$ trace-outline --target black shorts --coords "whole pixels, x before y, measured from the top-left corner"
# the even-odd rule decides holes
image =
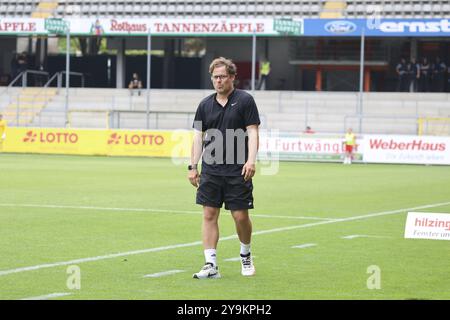
[[[243,176],[222,176],[212,175],[205,173],[201,173],[200,180],[200,184],[197,190],[196,203],[200,205],[213,207],[217,208],[221,208],[223,203],[225,202],[225,210],[238,210],[253,209],[253,193],[252,195],[253,187],[252,180],[245,181]]]

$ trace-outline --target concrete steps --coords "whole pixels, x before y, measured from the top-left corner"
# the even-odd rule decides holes
[[[285,91],[255,91],[254,95],[262,121],[262,128],[286,131],[303,131],[308,124],[317,132],[337,133],[345,131],[345,127],[352,126],[356,132],[359,128],[359,119],[354,116],[358,110],[359,95],[354,92],[307,92]],[[363,133],[386,133],[415,134],[417,130],[416,117],[450,117],[450,95],[441,93],[363,93],[363,112],[367,117],[361,122]],[[141,95],[131,95],[128,89],[73,88],[69,90],[69,109],[73,126],[86,127],[107,127],[107,112],[111,110],[120,110],[120,127],[134,129],[145,128],[146,124],[145,113],[147,106],[146,90],[142,90]],[[157,115],[151,114],[149,127],[164,129],[191,128],[193,115],[201,99],[214,92],[210,90],[186,90],[152,89],[150,96],[150,112],[162,112]],[[65,125],[65,93],[64,88],[50,101],[30,125],[51,126]],[[10,88],[9,92],[0,95],[0,111],[4,110],[5,104],[12,103],[12,97],[20,92],[17,88]],[[23,97],[18,103],[29,103],[29,98]],[[46,101],[46,97],[41,97],[34,102]],[[183,112],[187,114],[176,114],[172,112]],[[32,93],[34,88],[29,88]],[[113,125],[117,124],[115,119]]]

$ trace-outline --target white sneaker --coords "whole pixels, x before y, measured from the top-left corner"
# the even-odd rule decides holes
[[[244,276],[251,276],[255,275],[255,268],[253,264],[251,253],[250,253],[246,256],[241,255],[241,263],[242,267],[241,270],[241,274]]]
[[[218,265],[214,267],[212,263],[206,263],[201,270],[197,273],[193,274],[193,278],[198,279],[220,278],[221,278],[221,276],[218,269]]]

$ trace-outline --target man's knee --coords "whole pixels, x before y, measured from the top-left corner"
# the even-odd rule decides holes
[[[204,207],[203,218],[205,222],[208,222],[212,223],[217,222],[219,214],[219,210],[218,208],[208,207]]]
[[[234,211],[233,210],[232,215],[236,223],[240,224],[241,223],[248,223],[250,219],[249,218],[248,210],[240,210],[238,211]]]

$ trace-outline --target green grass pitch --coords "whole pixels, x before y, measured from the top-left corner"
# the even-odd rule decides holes
[[[170,159],[0,154],[0,299],[19,299],[44,296],[55,293],[67,294],[53,299],[284,299],[289,300],[312,299],[450,299],[450,247],[448,241],[436,240],[404,239],[404,232],[407,210],[450,213],[450,169],[443,166],[384,165],[282,162],[276,175],[263,175],[258,171],[254,179],[255,210],[251,210],[254,232],[252,247],[257,274],[247,279],[240,275],[240,262],[228,260],[239,256],[239,245],[230,213],[222,209],[220,221],[220,239],[218,247],[218,262],[223,278],[211,280],[192,280],[192,274],[200,269],[204,261],[201,243],[201,207],[195,205],[195,189],[188,183],[186,165],[174,165]],[[73,274],[66,273],[73,264],[79,268],[80,290],[67,285]],[[377,288],[370,289],[371,265],[379,268]],[[174,270],[178,271],[158,277],[143,276]],[[313,244],[302,248],[292,247]]]

